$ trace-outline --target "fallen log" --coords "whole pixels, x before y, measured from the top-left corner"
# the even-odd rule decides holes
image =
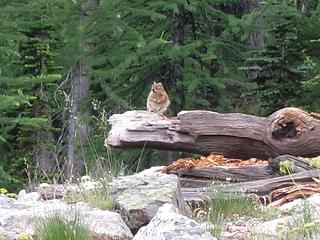
[[[310,164],[310,160],[299,157],[297,157],[289,155],[282,155],[275,158],[271,158],[268,160],[269,164],[270,167],[276,172],[280,174],[280,163],[284,161],[288,161],[292,163],[293,165],[292,173],[296,173],[300,172],[307,171],[315,169],[315,167],[312,167]]]
[[[225,184],[213,185],[207,187],[199,188],[194,188],[182,187],[182,194],[186,202],[187,201],[198,201],[203,199],[203,197],[209,197],[213,195],[213,192],[217,192],[234,193],[238,192],[250,194],[255,194],[258,196],[265,196],[269,194],[273,191],[277,189],[296,185],[297,183],[302,184],[306,184],[312,182],[314,182],[313,178],[318,178],[320,174],[318,170],[310,170],[312,171],[307,171],[285,176],[262,180],[246,182]]]
[[[274,172],[269,166],[247,166],[245,167],[240,167],[234,168],[222,167],[191,169],[181,169],[177,171],[171,171],[170,173],[176,174],[180,177],[184,177],[185,178],[190,177],[198,179],[211,179],[211,181],[218,180],[232,182],[240,182],[253,181],[278,177],[279,175]],[[189,185],[192,181],[190,178]],[[185,185],[181,183],[182,187]]]
[[[190,152],[204,154],[206,155],[212,153],[221,154],[227,157],[241,158],[246,159],[252,157],[266,159],[280,155],[287,154],[298,156],[316,156],[320,155],[320,120],[312,115],[298,108],[284,108],[274,113],[268,117],[259,117],[237,113],[220,114],[220,113],[205,111],[184,111],[179,113],[176,118],[168,118],[164,119],[156,114],[145,111],[131,111],[120,114],[115,114],[110,117],[108,121],[112,127],[104,144],[109,147],[132,147],[141,148],[145,147],[169,150]]]
[[[285,203],[290,202],[298,198],[305,198],[311,196],[312,194],[319,193],[320,191],[320,184],[313,182],[315,183],[302,184],[298,184],[280,189],[276,189],[266,196],[267,203],[270,203],[270,205],[275,206],[280,206],[284,204]]]
[[[266,179],[279,176],[279,174],[270,167],[268,161],[254,158],[247,159],[247,160],[231,158],[227,158],[221,155],[216,155],[212,154],[206,157],[201,157],[197,159],[191,158],[182,158],[172,163],[168,166],[163,168],[162,171],[166,173],[170,173],[178,175],[180,179],[184,177],[184,182],[181,182],[181,186],[187,186],[183,184],[196,187],[199,182],[198,180],[207,180],[207,182],[200,183],[202,187],[204,184],[208,187],[209,183],[218,180],[230,182],[239,182]]]

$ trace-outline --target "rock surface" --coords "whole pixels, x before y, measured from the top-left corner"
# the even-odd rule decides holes
[[[258,224],[251,229],[251,233],[258,236],[262,236],[267,238],[270,239],[274,239],[278,238],[279,234],[279,228],[283,226],[284,227],[288,227],[292,221],[294,219],[290,216],[286,217],[284,217],[275,219]]]
[[[216,240],[205,228],[195,221],[180,214],[179,215],[178,209],[171,204],[165,204],[159,208],[158,212],[148,225],[141,228],[138,232],[133,239],[136,240],[199,240]]]
[[[15,239],[18,234],[23,233],[27,233],[32,236],[35,234],[34,229],[35,221],[58,214],[66,219],[74,217],[77,214],[89,228],[94,240],[129,240],[133,237],[129,229],[122,220],[121,216],[117,213],[105,210],[100,210],[92,207],[85,203],[67,204],[59,200],[39,201],[35,202],[35,195],[33,192],[29,197],[28,194],[24,194],[23,202],[0,195],[0,232],[6,239],[11,240]]]
[[[313,226],[319,226],[320,220],[320,194],[315,194],[305,199],[297,199],[291,202],[287,203],[283,205],[278,208],[281,213],[290,216],[279,217],[275,219],[258,224],[251,229],[251,233],[265,238],[272,239],[283,239],[287,236],[289,231],[289,236],[298,231],[290,233],[289,229],[297,228],[298,229],[306,229],[313,224],[316,224]],[[319,229],[313,232],[310,227],[310,235],[308,239],[320,239],[320,237],[313,237],[313,235],[318,236]]]
[[[113,195],[120,208],[121,215],[128,226],[134,233],[142,226],[148,224],[158,211],[159,207],[166,203],[172,203],[178,207],[180,211],[186,215],[190,214],[187,206],[182,199],[177,175],[172,175],[164,174],[159,171],[162,167],[155,167],[130,176],[120,177],[112,182],[109,186],[111,195]]]
[[[310,206],[313,208],[317,208],[319,213],[320,201],[320,194],[318,193],[316,194],[314,194],[309,197],[305,199],[297,199],[291,202],[285,204],[279,207],[279,210],[283,212],[290,212],[300,210],[304,207],[306,206]]]

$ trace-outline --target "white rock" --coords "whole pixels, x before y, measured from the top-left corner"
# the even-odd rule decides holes
[[[290,216],[286,217],[284,217],[275,219],[270,221],[268,221],[258,224],[251,229],[251,233],[255,234],[259,236],[264,236],[270,238],[270,239],[277,238],[279,234],[279,230],[281,227],[282,226],[287,227],[291,224],[294,219]]]
[[[99,183],[98,182],[90,181],[84,181],[86,182],[82,182],[80,186],[86,191],[94,190],[98,188],[99,187]]]
[[[300,208],[304,203],[305,202],[301,199],[297,199],[291,202],[286,203],[279,207],[279,210],[283,212],[288,212],[297,208]]]
[[[18,195],[18,201],[25,203],[32,202],[30,203],[38,201],[41,199],[41,195],[39,193],[35,192],[27,193],[24,189],[20,191]]]
[[[5,239],[14,239],[18,234],[24,232],[34,236],[34,223],[40,219],[49,217],[58,214],[67,219],[73,218],[77,214],[89,228],[93,236],[93,240],[105,240],[109,239],[126,240],[131,240],[133,236],[128,228],[123,221],[120,215],[117,213],[106,210],[102,210],[94,208],[85,203],[67,204],[59,200],[41,201],[26,204],[16,200],[4,197],[0,197],[0,231],[5,237]]]
[[[147,225],[157,212],[159,207],[166,203],[175,203],[174,196],[179,202],[180,211],[187,213],[187,207],[181,196],[178,177],[172,174],[165,174],[158,171],[164,167],[153,167],[153,168],[145,170],[139,173],[129,176],[119,177],[109,184],[109,192],[113,195],[121,210],[120,212],[125,222],[134,233],[142,226]]]
[[[41,198],[40,194],[36,192],[27,193],[24,189],[20,191],[18,195],[18,201],[20,202],[27,203],[39,201]]]
[[[50,187],[50,184],[46,183],[43,183],[39,184],[39,187],[42,188],[46,188]]]
[[[317,193],[312,195],[308,198],[306,199],[311,202],[316,204],[320,204],[320,193]]]
[[[85,175],[81,177],[81,182],[84,182],[91,181],[91,177],[87,175]]]
[[[165,204],[159,208],[158,212],[148,225],[141,228],[138,232],[133,239],[136,240],[193,240],[216,240],[205,228],[195,221],[184,216],[179,214],[177,209],[171,204]]]
[[[283,212],[290,212],[301,213],[306,207],[312,209],[312,211],[310,211],[314,213],[314,219],[315,218],[320,216],[320,194],[314,194],[309,197],[305,199],[297,199],[291,202],[285,204],[279,207],[279,210]],[[319,214],[315,214],[315,213],[317,213]]]

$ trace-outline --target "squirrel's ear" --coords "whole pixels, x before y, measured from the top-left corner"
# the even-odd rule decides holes
[[[155,80],[153,84],[156,84]]]

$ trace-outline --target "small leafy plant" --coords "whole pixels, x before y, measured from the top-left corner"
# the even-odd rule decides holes
[[[293,173],[295,166],[293,162],[288,160],[284,160],[279,163],[279,170],[281,175],[289,175]]]
[[[292,223],[291,222],[290,226],[282,229],[280,229],[281,239],[288,239],[297,240],[304,239],[309,240],[316,239],[318,238],[316,237],[320,235],[320,220],[318,219],[313,219],[312,214],[313,210],[315,206],[313,206],[307,203],[303,204],[296,213]]]
[[[26,233],[22,232],[24,233],[20,233],[17,237],[16,235],[16,240],[33,240],[33,238],[30,234]]]
[[[311,167],[320,168],[320,156],[316,157],[315,157],[311,159],[310,158],[310,163],[309,163]]]

